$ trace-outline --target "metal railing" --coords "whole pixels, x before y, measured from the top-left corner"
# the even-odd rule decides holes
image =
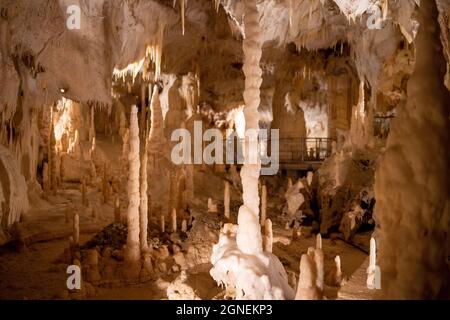
[[[317,162],[321,162],[331,155],[333,139],[329,138],[280,138],[278,142],[279,144],[279,163],[298,163]],[[234,151],[230,156],[234,158],[233,163],[242,164],[243,162],[242,144],[244,143],[244,140],[235,137],[233,143],[229,140],[224,140],[224,156],[227,153],[226,148],[227,144],[232,144]],[[270,156],[272,139],[267,139],[265,144],[268,156],[269,154]]]
[[[331,155],[332,149],[332,138],[280,138],[280,163],[305,162],[321,162]]]

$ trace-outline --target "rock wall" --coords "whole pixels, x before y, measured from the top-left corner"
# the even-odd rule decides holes
[[[27,212],[29,208],[29,204],[27,192],[28,188],[24,178],[20,173],[20,171],[14,158],[10,151],[4,146],[0,144],[0,224],[0,232],[6,232],[12,224],[19,222],[22,214]],[[0,241],[2,241],[2,237],[0,237]]]
[[[413,74],[408,83],[408,100],[406,106],[402,107],[393,123],[387,144],[387,148],[376,174],[375,191],[377,202],[375,209],[376,217],[382,290],[386,298],[403,299],[428,299],[442,297],[448,298],[449,273],[448,264],[448,231],[450,226],[449,185],[449,165],[450,155],[447,147],[450,136],[449,117],[449,93],[444,84],[445,64],[437,19],[438,14],[435,1],[422,1],[419,10],[419,20],[421,24],[416,40],[416,62]]]

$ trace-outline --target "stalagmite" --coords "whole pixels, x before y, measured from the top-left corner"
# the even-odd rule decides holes
[[[175,208],[173,208],[171,212],[171,231],[173,232],[177,232],[177,212]]]
[[[211,213],[217,213],[218,211],[217,205],[216,201],[212,200],[214,199],[208,198],[207,206],[208,208],[208,212]]]
[[[324,257],[322,249],[322,240],[320,234],[318,234],[316,240],[316,248],[314,251],[314,259],[316,271],[316,285],[321,296],[323,294],[324,282]]]
[[[226,180],[225,179],[224,186],[224,214],[225,218],[229,220],[230,218],[230,183]]]
[[[267,211],[267,188],[265,184],[263,184],[261,188],[261,226],[265,227],[264,226],[266,221]]]
[[[376,242],[373,236],[370,240],[370,249],[369,262],[369,266],[367,269],[367,287],[370,289],[380,289],[381,287],[381,274],[379,266],[376,265]]]
[[[261,31],[259,24],[259,15],[255,0],[250,0],[245,2],[245,8],[244,23],[246,36],[243,43],[244,62],[243,69],[245,76],[245,89],[243,94],[245,103],[244,112],[246,127],[246,137],[244,141],[244,164],[241,170],[241,176],[243,188],[243,200],[244,204],[240,207],[238,215],[238,228],[236,238],[238,249],[247,254],[255,254],[262,251],[262,239],[259,218],[259,205],[258,182],[261,166],[260,156],[256,146],[259,130],[259,116],[258,109],[260,102],[260,87],[262,80],[261,76],[262,72],[259,63],[262,53]]]
[[[222,228],[218,244],[213,246],[211,261],[213,268],[209,271],[215,282],[224,284],[229,288],[235,288],[236,299],[292,299],[295,295],[294,290],[289,286],[287,273],[278,258],[271,253],[264,251],[259,216],[259,196],[258,183],[261,167],[261,161],[258,146],[260,90],[262,71],[259,64],[262,53],[262,43],[258,9],[255,0],[248,0],[243,3],[245,11],[244,19],[245,37],[243,46],[244,58],[243,70],[245,75],[245,87],[244,96],[245,106],[244,110],[246,129],[246,137],[244,141],[244,164],[241,170],[241,174],[243,189],[243,204],[238,211],[238,225],[226,224]]]
[[[130,120],[130,127],[129,154],[128,158],[129,162],[128,193],[127,225],[127,241],[125,255],[125,261],[131,265],[137,263],[140,259],[140,240],[139,235],[140,231],[139,224],[139,205],[140,201],[139,186],[139,172],[140,168],[139,153],[139,131],[136,106],[133,106],[131,111]]]
[[[298,239],[299,237],[299,228],[295,223],[292,229],[292,241],[294,241]]]
[[[379,263],[381,271],[381,289],[385,298],[394,299],[422,299],[447,298],[449,279],[448,263],[450,206],[449,201],[449,173],[450,154],[448,146],[450,140],[449,117],[450,95],[444,83],[447,63],[444,58],[437,10],[435,1],[421,1],[418,10],[419,29],[414,45],[416,54],[414,71],[408,82],[407,91],[408,96],[406,105],[399,107],[391,127],[385,152],[375,176],[375,214],[377,225],[376,235],[379,248]]]
[[[311,186],[313,178],[313,173],[312,171],[308,171],[307,176],[307,180],[308,186]]]
[[[79,226],[79,216],[77,213],[74,215],[73,224],[73,241],[75,246],[78,246],[79,244],[80,227]]]
[[[316,237],[316,249],[320,249],[321,251],[322,247],[322,238],[320,233],[318,233]]]
[[[302,254],[300,262],[300,271],[297,290],[295,300],[317,300],[321,299],[321,294],[320,294],[316,285],[316,278],[315,276],[316,270],[315,264],[313,258],[310,254]]]
[[[183,218],[181,225],[181,232],[186,233],[187,231],[187,221],[184,219]]]
[[[140,217],[140,235],[141,251],[144,252],[148,250],[147,232],[148,224],[148,205],[147,182],[147,161],[148,157],[147,148],[147,140],[145,136],[143,138],[144,141],[142,146],[140,158],[141,158],[140,175],[140,203],[139,207]]]
[[[271,252],[272,252],[273,240],[273,236],[272,223],[270,219],[266,219],[264,226],[264,251]]]
[[[334,268],[333,281],[335,286],[340,286],[342,282],[342,278],[341,263],[340,257],[341,256],[337,255],[334,260],[335,264],[334,263]]]

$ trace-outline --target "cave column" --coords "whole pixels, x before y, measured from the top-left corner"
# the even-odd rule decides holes
[[[259,125],[259,116],[258,109],[260,102],[260,86],[262,82],[262,71],[259,65],[262,53],[262,49],[261,32],[259,24],[259,14],[257,9],[256,0],[249,0],[245,2],[245,14],[244,18],[245,32],[245,38],[243,45],[244,60],[243,71],[245,75],[245,83],[244,100],[245,104],[244,113],[246,124],[246,136],[244,146],[244,164],[241,171],[241,175],[243,187],[243,200],[244,204],[240,207],[238,217],[238,228],[236,238],[238,248],[243,252],[249,254],[256,254],[262,252],[262,242],[261,229],[259,221],[259,205],[258,182],[261,166],[259,153],[255,145],[258,139]]]
[[[400,107],[393,122],[387,143],[387,147],[375,176],[375,195],[376,199],[375,216],[377,223],[376,237],[379,249],[379,263],[381,271],[381,288],[386,299],[420,299],[443,298],[448,284],[449,272],[447,262],[448,253],[449,190],[448,178],[450,174],[448,165],[450,161],[448,146],[450,132],[449,127],[449,114],[450,96],[444,84],[446,66],[439,33],[438,14],[435,1],[422,1],[418,10],[420,26],[415,42],[416,56],[415,69],[408,83],[408,99],[405,107]]]
[[[128,187],[128,200],[129,202],[127,212],[127,226],[128,230],[125,257],[125,261],[131,265],[135,265],[140,259],[140,240],[139,236],[140,230],[139,222],[140,218],[139,209],[140,200],[139,181],[140,161],[139,154],[139,131],[137,113],[137,109],[134,105],[131,110],[129,136],[129,149],[128,158],[129,164]]]

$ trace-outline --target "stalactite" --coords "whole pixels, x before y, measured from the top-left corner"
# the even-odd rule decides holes
[[[139,173],[140,169],[139,152],[139,131],[137,115],[137,107],[133,104],[130,117],[130,124],[129,153],[128,157],[129,163],[128,190],[127,226],[128,230],[125,259],[128,263],[133,264],[138,262],[140,258],[140,240],[139,235],[140,231],[139,222],[139,205],[140,201],[139,186]]]
[[[151,109],[151,123],[149,137],[149,153],[154,156],[155,156],[161,152],[163,140],[163,118],[161,106],[160,99],[157,86],[155,86],[153,90],[150,107]]]
[[[155,76],[154,80],[156,81],[160,78],[161,72],[162,52],[163,48],[164,32],[164,25],[160,23],[158,27],[158,30],[156,34],[156,38],[151,44],[147,46],[146,51],[146,55],[154,65],[155,67]]]
[[[226,180],[225,179],[224,186],[224,214],[225,218],[229,220],[230,218],[230,183]]]
[[[214,6],[217,13],[219,10],[220,4],[220,0],[212,0],[214,1]]]
[[[140,122],[140,129],[141,139],[145,141],[146,140],[147,130],[147,125],[146,100],[146,89],[147,87],[145,83],[141,84],[141,96],[140,94],[141,99],[141,103]]]
[[[264,183],[261,187],[261,217],[260,222],[261,220],[261,226],[265,227],[264,226],[267,218],[267,188],[265,184]]]

